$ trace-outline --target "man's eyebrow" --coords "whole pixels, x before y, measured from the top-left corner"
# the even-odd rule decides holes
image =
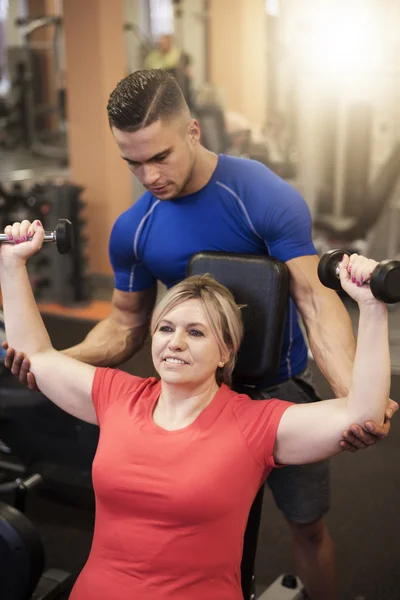
[[[171,152],[171,148],[168,148],[164,150],[151,157],[144,162],[151,162],[151,161],[161,157]],[[141,164],[137,161],[135,161],[129,158],[125,157],[121,155],[121,157],[124,161],[137,164]]]

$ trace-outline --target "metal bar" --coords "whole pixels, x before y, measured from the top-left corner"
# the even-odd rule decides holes
[[[37,18],[32,20],[30,19],[17,19],[16,22],[17,27],[23,28],[24,35],[29,35],[38,29],[42,27],[51,25],[52,26],[61,26],[61,19],[58,17],[43,17],[41,18]]]
[[[45,232],[44,242],[56,242],[56,237],[55,232]],[[10,244],[14,243],[14,240],[10,240],[6,234],[0,234],[0,243],[10,243]],[[32,238],[28,238],[27,242],[28,241],[32,241]]]

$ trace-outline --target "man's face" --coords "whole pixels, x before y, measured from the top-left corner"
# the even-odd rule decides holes
[[[158,47],[159,51],[165,54],[170,50],[172,45],[171,41],[171,37],[167,35],[161,36],[158,42]]]
[[[144,187],[161,200],[169,200],[185,194],[185,188],[190,181],[195,159],[195,149],[199,141],[200,135],[198,124],[195,120],[186,125],[177,119],[169,122],[159,120],[154,123],[136,132],[125,132],[113,127],[112,131],[122,157],[127,163],[130,169]]]

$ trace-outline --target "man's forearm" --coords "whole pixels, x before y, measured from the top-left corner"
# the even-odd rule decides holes
[[[350,388],[355,354],[356,344],[350,317],[345,307],[337,295],[330,293],[320,300],[319,306],[315,307],[313,314],[303,317],[307,333],[311,351],[319,369],[327,380],[337,397],[342,397],[347,395]]]
[[[77,345],[64,350],[63,353],[83,362],[96,366],[117,366],[138,352],[143,345],[148,333],[148,329],[147,325],[132,330],[117,324],[111,319],[107,318],[96,325],[81,343]]]

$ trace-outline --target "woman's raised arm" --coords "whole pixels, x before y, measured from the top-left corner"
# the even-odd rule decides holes
[[[354,255],[350,258],[344,255],[340,268],[340,278],[343,289],[358,303],[360,311],[356,353],[353,367],[351,387],[347,397],[290,407],[283,415],[278,429],[274,452],[275,460],[281,464],[301,464],[318,461],[341,452],[340,444],[343,431],[347,429],[354,423],[364,424],[368,421],[383,423],[386,407],[389,399],[391,370],[389,348],[387,306],[372,295],[368,282],[371,274],[377,263],[361,256]]]
[[[79,418],[92,423],[97,423],[96,415],[92,401],[91,394],[95,368],[66,356],[54,349],[37,306],[29,280],[26,268],[26,261],[42,247],[45,232],[39,220],[34,222],[24,221],[5,228],[5,233],[12,244],[0,244],[0,276],[6,334],[9,344],[26,355],[31,363],[31,368],[40,389],[47,397],[65,411]]]

